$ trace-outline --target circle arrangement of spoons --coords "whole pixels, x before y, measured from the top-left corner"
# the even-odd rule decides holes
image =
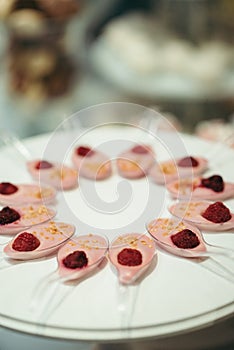
[[[220,175],[213,175],[207,178],[200,176],[208,169],[208,162],[205,158],[192,156],[156,163],[154,150],[148,145],[138,144],[119,154],[115,162],[117,171],[120,176],[130,180],[140,179],[147,176],[160,185],[165,185],[172,197],[181,200],[169,207],[169,211],[175,219],[163,218],[157,218],[147,224],[147,233],[124,233],[115,238],[109,246],[108,238],[95,234],[79,235],[75,236],[76,227],[68,223],[52,221],[56,214],[54,210],[44,205],[54,201],[56,197],[56,190],[66,190],[75,189],[78,185],[78,176],[95,181],[108,179],[113,173],[112,162],[107,155],[88,146],[81,145],[74,147],[71,160],[74,168],[42,159],[26,160],[27,168],[33,179],[40,183],[48,185],[28,184],[16,184],[8,182],[0,182],[0,203],[7,205],[0,210],[0,235],[15,235],[3,248],[4,258],[23,261],[38,259],[57,253],[57,270],[39,282],[38,291],[31,297],[35,305],[39,302],[43,292],[50,283],[55,281],[64,282],[82,279],[97,271],[103,261],[109,261],[117,274],[117,279],[120,285],[128,286],[137,282],[144,275],[151,265],[156,254],[156,246],[172,254],[186,258],[208,258],[220,255],[233,257],[234,252],[230,249],[212,245],[206,242],[200,230],[211,231],[226,231],[234,228],[234,215],[225,204],[219,201],[234,197],[234,184],[224,181]],[[228,279],[234,282],[234,274]],[[208,202],[212,200],[217,202]]]

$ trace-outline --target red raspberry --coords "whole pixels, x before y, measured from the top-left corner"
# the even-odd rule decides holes
[[[199,163],[198,162],[195,158],[191,157],[186,157],[181,159],[180,159],[177,164],[179,165],[177,166],[184,167],[197,167]]]
[[[131,151],[134,153],[141,154],[147,154],[149,152],[148,148],[144,146],[139,145],[134,147],[133,147]]]
[[[204,218],[215,223],[221,223],[229,221],[231,218],[232,217],[229,209],[221,202],[216,202],[212,204],[208,206],[208,207],[202,215]]]
[[[91,148],[83,146],[81,146],[77,148],[76,151],[77,155],[79,156],[86,157],[84,156],[88,157],[90,157],[95,153],[92,149],[91,151]]]
[[[38,162],[37,163],[35,166],[36,169],[39,170],[48,169],[53,167],[53,164],[47,161],[43,160],[42,160]]]
[[[63,259],[63,263],[65,266],[66,267],[71,269],[82,268],[88,265],[88,259],[85,252],[83,251],[74,251],[74,252],[70,254]]]
[[[4,207],[0,212],[0,225],[4,225],[12,223],[20,219],[20,214],[15,210],[7,206],[8,207]]]
[[[214,175],[208,178],[203,178],[201,181],[201,187],[205,187],[211,189],[215,192],[222,192],[224,188],[224,183],[222,177],[218,175]]]
[[[200,242],[196,234],[190,230],[189,229],[185,229],[171,236],[171,239],[174,244],[179,248],[185,249],[189,249],[197,247],[200,243]]]
[[[140,251],[135,249],[127,248],[125,248],[119,253],[117,257],[118,261],[119,264],[129,266],[137,266],[141,264],[142,264],[142,255]]]
[[[36,249],[40,244],[40,242],[38,238],[32,234],[27,232],[23,232],[15,239],[12,245],[12,248],[17,251],[23,251],[21,252],[28,251],[32,251]]]
[[[10,195],[18,191],[18,187],[10,183],[6,182],[2,182],[1,184],[0,182],[0,194],[6,195]]]

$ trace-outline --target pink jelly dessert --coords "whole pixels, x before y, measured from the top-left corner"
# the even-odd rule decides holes
[[[173,181],[167,184],[167,189],[170,193],[173,198],[187,199],[192,198],[212,200],[223,200],[234,197],[234,183],[224,182],[222,177],[219,175],[214,175],[207,178],[197,177],[193,179],[187,178]]]
[[[208,165],[208,161],[204,158],[200,157],[186,157],[178,159],[165,161],[154,165],[150,170],[149,174],[153,181],[159,184],[167,184],[173,181],[184,178],[191,178],[192,176],[196,176],[202,173],[206,170]]]
[[[181,256],[186,257],[195,257],[199,255],[199,252],[206,252],[206,247],[200,232],[198,228],[184,221],[179,221],[174,219],[164,218],[159,218],[150,222],[147,226],[148,231],[155,239],[158,246],[170,253]]]
[[[78,174],[76,170],[62,164],[49,162],[44,160],[35,160],[27,162],[27,167],[33,179],[49,185],[59,190],[68,190],[77,187],[78,183]]]
[[[135,233],[129,233],[118,236],[113,242],[110,247],[109,252],[109,257],[111,262],[115,267],[118,273],[118,277],[121,284],[130,284],[134,282],[141,276],[142,276],[149,267],[155,254],[155,245],[152,239],[147,236],[143,234]]]
[[[0,199],[0,203],[7,204],[11,204],[20,205],[26,203],[38,204],[41,203],[47,203],[51,202],[55,199],[56,195],[56,191],[53,187],[45,186],[41,186],[34,184],[16,184],[18,185],[7,183],[0,183]],[[13,189],[17,189],[14,192]],[[1,190],[2,185],[2,192]],[[4,185],[7,184],[7,186]]]
[[[107,252],[109,244],[107,238],[94,234],[88,234],[86,235],[78,236],[69,241],[62,247],[59,250],[57,258],[58,262],[58,268],[59,276],[63,278],[71,280],[76,279],[82,278],[97,269],[103,261]]]
[[[69,254],[63,259],[63,263],[65,267],[72,269],[81,268],[85,267],[88,263],[88,259],[85,252],[83,251],[78,251],[75,251]]]
[[[117,166],[118,172],[121,176],[126,178],[133,179],[141,178],[148,174],[149,170],[155,162],[155,154],[153,150],[150,146],[146,145],[137,145],[122,153],[118,157],[117,162]]]
[[[7,206],[8,207],[4,207],[0,212],[0,225],[6,225],[14,222],[19,220],[20,218],[20,214],[14,209]]]
[[[36,226],[35,227],[22,232],[18,233],[14,239],[5,246],[4,251],[5,254],[12,259],[21,260],[35,259],[50,255],[50,254],[54,253],[64,244],[71,238],[75,231],[75,226],[62,222],[58,222],[50,221],[48,223]]]
[[[200,229],[203,230],[216,232],[229,230],[234,227],[234,215],[222,202],[218,202],[214,203],[208,201],[202,200],[198,201],[192,200],[194,201],[181,201],[170,206],[169,210],[171,214],[179,218],[196,226]]]
[[[10,235],[15,234],[23,230],[23,229],[31,227],[36,225],[41,224],[52,219],[56,214],[54,210],[43,205],[35,205],[31,204],[33,205],[28,205],[16,206],[13,208],[6,207],[1,210],[0,215],[0,234]]]
[[[12,184],[12,183],[7,182],[4,182],[0,183],[0,195],[10,195],[16,193],[18,191],[18,187]]]
[[[78,171],[79,175],[85,178],[95,180],[102,180],[110,177],[112,173],[111,161],[109,159],[106,155],[98,150],[91,149],[90,147],[84,146],[80,146],[75,148],[72,155],[72,160],[75,167]]]
[[[40,243],[39,239],[35,236],[33,234],[26,232],[24,232],[17,236],[12,245],[12,248],[17,251],[32,251],[39,247]]]
[[[174,244],[178,247],[184,249],[189,249],[197,247],[200,243],[200,242],[196,234],[190,230],[188,229],[183,229],[175,234],[171,235],[171,239]]]
[[[231,218],[232,217],[229,209],[221,202],[216,202],[210,205],[206,209],[202,214],[202,216],[206,219],[215,223],[223,223],[229,221]]]
[[[117,257],[118,261],[119,264],[127,266],[137,266],[142,264],[142,255],[140,251],[136,249],[129,248],[125,248],[120,252],[119,252]]]

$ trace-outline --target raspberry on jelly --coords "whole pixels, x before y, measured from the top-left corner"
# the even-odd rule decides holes
[[[221,223],[226,222],[230,220],[232,216],[229,209],[221,202],[216,202],[208,206],[208,208],[202,213],[202,217],[203,217],[208,220],[215,223]]]
[[[18,187],[8,182],[3,182],[1,183],[0,184],[0,194],[7,195],[9,195],[13,194],[18,191]]]
[[[92,149],[91,151],[91,148],[83,146],[81,146],[77,148],[76,151],[76,152],[78,156],[86,157],[90,157],[95,153]]]
[[[149,151],[147,147],[146,146],[138,145],[134,147],[133,147],[131,151],[134,153],[141,154],[147,154]]]
[[[118,254],[117,259],[119,264],[127,266],[137,266],[142,264],[142,255],[140,251],[136,249],[129,248],[125,248]]]
[[[23,232],[15,239],[12,245],[12,248],[17,251],[25,252],[28,251],[32,251],[36,249],[40,245],[40,241],[39,240],[36,236],[32,234],[27,232]]]
[[[48,169],[53,167],[53,164],[47,161],[43,160],[39,161],[38,161],[35,166],[36,169],[39,170]]]
[[[64,266],[71,269],[82,268],[88,265],[88,259],[85,252],[83,251],[73,251],[75,252],[71,253],[64,258],[63,261]]]
[[[194,157],[192,157],[188,156],[190,157],[186,157],[179,160],[177,164],[179,165],[177,166],[184,167],[196,167],[200,164],[199,163]]]
[[[0,212],[0,225],[4,225],[12,223],[20,219],[20,214],[15,210],[7,206],[8,207],[4,207]]]
[[[222,192],[224,189],[224,182],[222,177],[218,175],[214,175],[208,178],[203,178],[201,181],[201,187],[205,187],[211,189],[215,192]]]
[[[187,249],[191,249],[197,247],[200,243],[200,242],[196,234],[190,230],[189,229],[185,229],[171,236],[171,239],[174,245],[175,244],[178,248]]]

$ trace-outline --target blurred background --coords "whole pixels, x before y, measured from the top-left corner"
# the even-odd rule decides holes
[[[64,118],[79,110],[92,105],[112,101],[131,102],[152,107],[167,117],[178,130],[197,134],[202,137],[210,139],[225,139],[234,129],[234,0],[0,0],[0,127],[13,130],[21,137],[29,136],[53,130]]]

